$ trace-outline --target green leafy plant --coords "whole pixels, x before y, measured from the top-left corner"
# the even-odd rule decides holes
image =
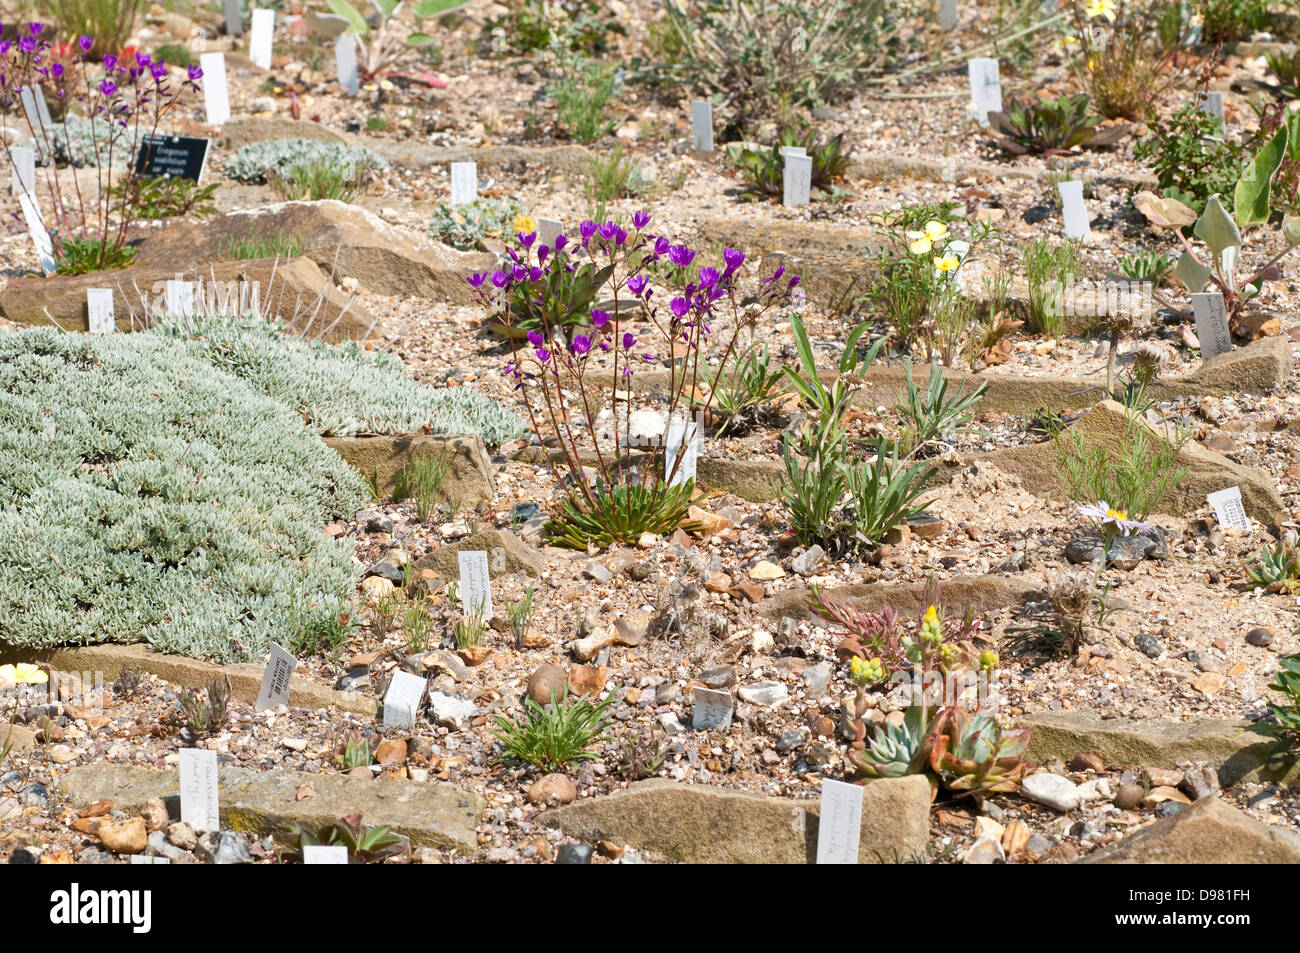
[[[493,717],[497,730],[492,734],[502,745],[502,760],[528,763],[545,772],[553,772],[573,763],[597,757],[591,747],[611,737],[601,733],[603,717],[616,700],[615,692],[611,692],[595,705],[584,696],[570,698],[566,687],[558,699],[553,696],[550,704],[544,707],[530,697],[526,698],[523,718],[517,720],[498,714]]]
[[[269,184],[285,200],[308,200],[312,201],[335,200],[348,203],[364,189],[367,181],[364,173],[358,176],[355,169],[335,166],[324,160],[319,160],[292,167],[286,176],[269,178]]]
[[[1293,745],[1300,744],[1300,654],[1289,654],[1279,658],[1280,669],[1268,688],[1283,695],[1284,701],[1280,703],[1269,700],[1268,706],[1276,724],[1263,724],[1256,726],[1259,730],[1279,735]]]
[[[1173,112],[1167,120],[1155,119],[1149,125],[1150,133],[1135,146],[1134,155],[1137,160],[1149,164],[1157,179],[1160,196],[1173,198],[1199,212],[1204,209],[1208,196],[1215,193],[1230,196],[1246,157],[1244,148],[1225,136],[1217,118],[1203,112],[1194,104],[1188,103]]]
[[[406,638],[409,651],[414,655],[425,651],[429,644],[434,625],[426,599],[421,597],[410,600],[403,614],[403,632]]]
[[[783,148],[801,147],[812,160],[812,187],[830,191],[836,179],[842,178],[849,164],[850,152],[844,145],[842,133],[819,143],[816,130],[810,128],[802,132],[791,126],[782,131],[770,147],[734,147],[729,150],[729,156],[744,180],[746,189],[741,198],[752,200],[770,196],[780,196],[783,191],[784,163]]]
[[[136,248],[130,245],[115,246],[112,238],[91,236],[84,238],[65,238],[56,250],[55,258],[59,275],[78,275],[128,267],[134,260]]]
[[[1088,90],[1095,108],[1106,118],[1143,119],[1154,111],[1153,103],[1183,76],[1185,58],[1179,55],[1183,35],[1179,3],[1116,3],[1108,16],[1089,13],[1097,8],[1083,3],[1074,3],[1069,6],[1077,52],[1070,64],[1080,86]],[[1161,16],[1172,13],[1172,21],[1162,33]]]
[[[1053,438],[1058,467],[1069,485],[1071,499],[1080,504],[1094,504],[1098,501],[1107,501],[1111,507],[1133,520],[1144,521],[1171,489],[1179,483],[1188,470],[1176,464],[1178,454],[1191,435],[1184,430],[1166,439],[1157,434],[1134,412],[1127,411],[1122,433],[1112,440],[1090,439],[1077,424],[1061,431]]]
[[[737,354],[732,362],[718,374],[713,387],[713,410],[724,419],[716,432],[719,437],[727,433],[743,434],[763,423],[770,421],[774,415],[773,404],[777,395],[777,384],[785,377],[781,368],[772,369],[770,353],[766,347],[753,344]],[[696,397],[694,402],[699,403],[704,399]]]
[[[455,618],[452,624],[452,632],[457,648],[463,649],[482,645],[486,632],[486,625],[483,617],[481,605],[469,606]]]
[[[1198,0],[1196,6],[1202,17],[1202,36],[1205,43],[1229,43],[1248,38],[1252,32],[1263,29],[1268,23],[1268,0]]]
[[[1158,287],[1171,274],[1174,264],[1172,256],[1149,249],[1140,249],[1136,252],[1121,257],[1118,261],[1119,272],[1134,281],[1149,281],[1154,287]]]
[[[358,65],[365,81],[388,71],[404,48],[397,42],[392,26],[392,20],[403,5],[401,0],[370,0],[375,22],[374,26],[346,0],[327,0],[329,8],[334,15],[346,21],[346,32],[357,38]],[[435,18],[467,6],[468,0],[424,0],[411,7],[417,18]],[[426,33],[417,31],[407,35],[404,42],[407,46],[426,47],[436,44],[436,38]]]
[[[535,590],[533,586],[529,585],[520,599],[508,602],[505,607],[507,624],[514,638],[516,649],[522,651],[524,647],[524,638],[534,613],[534,604]]]
[[[1264,587],[1267,591],[1291,594],[1300,590],[1300,539],[1295,532],[1287,532],[1274,545],[1261,548],[1245,566],[1246,575],[1255,586]]]
[[[357,623],[352,607],[341,600],[335,600],[319,607],[313,606],[302,611],[298,631],[291,640],[291,647],[296,655],[312,655],[327,650],[338,653],[354,633]]]
[[[290,259],[299,257],[307,250],[308,242],[301,233],[278,230],[268,235],[256,235],[232,238],[223,253],[223,257],[229,260],[249,260],[273,258]]]
[[[138,17],[148,6],[147,0],[45,0],[41,7],[49,15],[62,38],[95,37],[103,52],[116,54],[125,47]],[[176,62],[180,65],[187,65],[168,58],[167,63]]]
[[[305,848],[319,846],[344,846],[347,850],[349,864],[373,864],[401,855],[409,850],[409,839],[394,833],[386,826],[363,828],[361,814],[355,813],[333,822],[319,826],[300,824],[296,833],[290,839],[289,847],[282,849],[279,854],[280,863],[304,863]]]
[[[568,137],[582,143],[590,143],[607,135],[617,127],[616,121],[605,118],[605,111],[615,85],[615,72],[614,67],[575,57],[567,66],[562,76],[549,86],[549,95],[556,105],[558,121],[561,128]]]
[[[950,432],[960,434],[973,417],[972,409],[988,389],[988,382],[983,382],[971,393],[967,395],[964,378],[957,393],[950,398],[947,393],[948,381],[936,363],[930,363],[928,387],[923,394],[913,378],[911,361],[905,363],[906,385],[896,408],[903,418],[896,445],[901,455],[908,456],[924,451],[933,441]]]
[[[1300,51],[1296,51],[1289,57],[1266,50],[1264,54],[1269,70],[1278,81],[1281,93],[1288,99],[1300,98]]]
[[[1036,98],[1026,102],[1013,98],[1005,111],[988,113],[990,126],[1001,135],[997,145],[1004,151],[1013,155],[1030,154],[1048,156],[1066,154],[1081,146],[1100,147],[1113,145],[1127,133],[1127,127],[1119,124],[1100,131],[1097,126],[1101,118],[1088,115],[1089,98],[1085,93],[1048,99]]]
[[[363,737],[358,733],[352,730],[337,743],[336,748],[335,760],[341,770],[350,771],[360,767],[368,767],[374,763],[374,747],[369,739]]]
[[[1065,332],[1064,297],[1068,288],[1074,283],[1082,266],[1082,256],[1077,243],[1069,241],[1055,245],[1045,237],[1041,237],[1023,247],[1023,258],[1028,290],[1030,320],[1037,331],[1055,337]]]
[[[625,154],[621,143],[617,143],[606,154],[594,156],[582,176],[583,190],[592,221],[605,219],[608,204],[617,199],[645,195],[652,191],[653,185],[645,176],[635,157]]]
[[[1029,742],[1030,730],[1004,731],[995,712],[981,709],[972,713],[958,705],[942,710],[931,730],[933,741],[929,754],[930,766],[942,787],[961,796],[981,797],[993,793],[1012,793],[1018,791],[1029,766],[1020,760]]]
[[[324,165],[344,173],[347,180],[360,180],[373,171],[381,171],[388,168],[388,161],[370,148],[306,139],[278,139],[252,143],[244,146],[223,163],[222,170],[227,177],[243,182],[253,183],[292,178],[293,169],[315,165]]]
[[[586,549],[591,543],[603,547],[618,542],[633,542],[645,533],[667,535],[680,526],[690,529],[695,524],[684,521],[694,497],[694,480],[688,480],[678,485],[650,488],[633,483],[609,487],[598,485],[592,489],[590,497],[577,500],[568,497],[561,502],[559,510],[546,525],[544,531],[550,545],[575,549]]]
[[[434,511],[444,495],[444,489],[451,470],[450,460],[446,455],[427,449],[413,454],[394,477],[394,500],[410,500],[414,505],[417,518],[423,522]]]
[[[148,220],[156,220],[189,215],[200,219],[216,214],[216,208],[213,201],[219,182],[203,186],[192,180],[171,176],[132,176],[133,180],[110,187],[110,194],[121,200],[126,200],[128,191],[132,192],[132,200],[137,204],[137,217]]]
[[[192,739],[204,738],[220,730],[228,716],[232,688],[228,676],[209,682],[205,688],[186,689],[179,694],[178,703],[184,719],[184,726]]]
[[[435,240],[462,250],[473,250],[480,241],[488,238],[504,240],[512,235],[514,222],[525,210],[514,198],[504,197],[500,198],[479,198],[472,202],[455,206],[441,205],[436,209],[428,227],[428,235]]]

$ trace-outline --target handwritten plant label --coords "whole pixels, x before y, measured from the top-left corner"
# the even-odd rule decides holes
[[[450,204],[453,206],[470,203],[476,200],[478,187],[476,163],[472,162],[452,162],[450,166]]]
[[[695,151],[712,153],[714,149],[714,134],[712,110],[712,104],[705,100],[692,100],[691,107],[692,131]]]
[[[274,9],[253,9],[251,16],[251,28],[249,58],[258,66],[264,70],[271,69],[272,44],[275,16]]]
[[[698,687],[693,692],[692,726],[693,730],[724,730],[731,725],[734,706],[734,699],[728,690],[716,690]]]
[[[36,161],[36,151],[25,147],[13,147],[10,152],[12,162],[11,177],[11,194],[16,195],[23,192],[34,193],[36,185],[35,165]]]
[[[241,6],[241,0],[224,0],[223,4],[225,20],[225,33],[230,36],[239,37],[243,32],[243,20]]]
[[[481,551],[463,551],[458,553],[458,562],[460,578],[460,593],[465,613],[478,614],[481,619],[489,619],[493,612],[487,552]]]
[[[346,865],[348,861],[347,847],[341,845],[333,846],[310,846],[303,847],[303,858],[304,864],[337,864]]]
[[[1083,196],[1083,183],[1079,181],[1067,181],[1058,183],[1057,187],[1061,198],[1066,237],[1077,240],[1086,240],[1091,236],[1090,223]]]
[[[698,457],[698,424],[674,417],[669,423],[665,443],[665,479],[670,481],[670,485],[679,485],[696,476]],[[680,453],[682,457],[680,464],[675,461]]]
[[[783,160],[788,156],[792,155],[797,156],[807,156],[806,147],[794,146],[783,146],[779,149],[779,153]]]
[[[1207,502],[1215,509],[1216,518],[1220,525],[1227,528],[1250,531],[1251,524],[1244,511],[1240,490],[1238,486],[1233,487],[1207,494]]]
[[[1222,127],[1224,123],[1223,98],[1221,91],[1206,91],[1200,98],[1198,107],[1201,112],[1217,119]]]
[[[1228,325],[1226,307],[1222,293],[1218,292],[1196,293],[1191,295],[1196,324],[1196,334],[1201,346],[1202,360],[1208,360],[1213,357],[1232,350],[1232,343]]]
[[[210,140],[206,138],[171,136],[150,133],[143,136],[136,157],[135,173],[141,176],[182,178],[198,183],[201,179],[205,166]]]
[[[107,334],[115,331],[114,299],[112,289],[98,288],[87,289],[87,303],[88,333],[93,334]]]
[[[383,728],[414,728],[420,705],[426,689],[426,680],[405,671],[395,671],[384,698]]]
[[[968,61],[969,80],[971,95],[971,107],[975,117],[981,126],[988,126],[988,112],[999,112],[1003,109],[998,60],[993,58],[973,58]]]
[[[264,673],[255,707],[259,711],[282,704],[287,705],[289,700],[291,677],[298,664],[297,659],[289,652],[276,643],[272,643],[268,662]]]
[[[129,861],[131,865],[169,865],[172,861],[164,856],[135,854],[137,855],[130,855]]]
[[[33,131],[38,133],[43,129],[52,128],[52,122],[47,102],[41,86],[35,84],[21,89],[20,97],[25,116]]]
[[[45,275],[53,274],[57,269],[57,264],[53,256],[52,242],[34,198],[30,193],[22,192],[18,197],[22,212],[41,264],[42,270]]]
[[[807,205],[810,200],[812,169],[812,158],[805,155],[788,154],[784,157],[783,180],[783,206],[792,207]]]
[[[863,787],[856,785],[824,778],[822,785],[818,829],[817,864],[857,864],[858,860],[863,796]]]
[[[957,27],[959,18],[958,5],[958,0],[941,0],[938,19],[940,28],[946,31],[951,31]]]
[[[216,831],[220,829],[217,755],[216,751],[185,748],[180,750],[179,757],[181,820],[197,831]]]
[[[206,125],[219,126],[228,121],[231,115],[224,52],[200,54],[200,66],[203,72],[202,88],[204,97],[206,114]]]
[[[336,37],[334,50],[336,70],[339,82],[347,91],[349,95],[355,96],[359,93],[360,87],[356,43],[354,36],[349,33],[344,33]]]
[[[537,233],[537,240],[539,244],[553,249],[557,237],[563,233],[563,224],[560,220],[536,217]]]
[[[174,317],[193,317],[195,309],[195,288],[194,283],[177,279],[165,281],[165,314]]]

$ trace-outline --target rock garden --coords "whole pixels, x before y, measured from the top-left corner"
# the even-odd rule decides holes
[[[8,188],[0,225],[0,860],[10,864],[909,863],[1300,863],[1300,382],[1300,20],[1290,4],[1251,0],[1061,0],[1057,3],[705,0],[176,2],[65,0],[9,9],[0,1],[0,145]]]

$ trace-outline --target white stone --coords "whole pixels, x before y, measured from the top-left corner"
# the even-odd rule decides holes
[[[1079,792],[1075,784],[1062,776],[1046,772],[1039,772],[1027,776],[1022,783],[1022,793],[1028,798],[1060,812],[1071,811],[1078,807],[1080,800]]]

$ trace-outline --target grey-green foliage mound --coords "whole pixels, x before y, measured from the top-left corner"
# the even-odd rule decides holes
[[[363,433],[410,433],[426,427],[436,434],[481,434],[488,445],[497,446],[524,433],[524,420],[498,403],[467,388],[428,388],[404,375],[400,363],[382,351],[367,352],[353,343],[331,345],[286,334],[259,318],[212,317],[162,324],[156,332],[176,336],[196,356],[237,377],[261,393],[296,411],[323,436],[347,436]]]
[[[126,167],[131,154],[133,140],[129,130],[98,117],[88,120],[69,116],[67,121],[52,124],[48,132],[51,147],[57,161],[66,162],[78,168],[96,166],[98,153],[98,163],[118,170]],[[28,147],[36,147],[29,140]]]
[[[321,530],[326,522],[355,512],[367,500],[363,482],[294,411],[191,354],[183,342],[158,334],[111,335],[100,339],[34,328],[19,332],[0,332],[0,640],[33,649],[61,644],[146,641],[157,649],[227,662],[259,658],[272,640],[288,640],[296,619],[328,606],[354,583],[351,545],[329,539]]]
[[[260,182],[269,178],[289,178],[295,168],[304,168],[320,163],[339,168],[350,170],[352,177],[359,177],[369,170],[382,170],[388,167],[387,160],[369,148],[305,139],[282,139],[251,143],[243,147],[224,163],[223,170],[226,176],[244,182]]]

